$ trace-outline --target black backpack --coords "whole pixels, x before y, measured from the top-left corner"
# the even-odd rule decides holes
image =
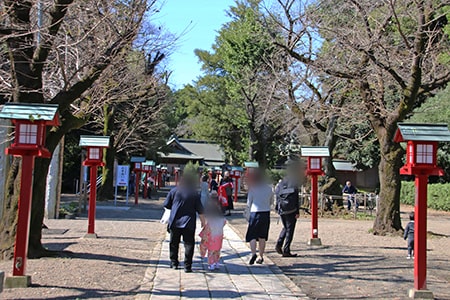
[[[298,203],[299,199],[298,194],[298,189],[296,186],[290,185],[287,180],[283,180],[283,181],[279,183],[279,187],[277,195],[276,194],[277,200],[277,205],[278,213],[281,214],[292,213],[298,211]]]

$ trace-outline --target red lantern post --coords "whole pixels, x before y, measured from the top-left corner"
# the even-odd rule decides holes
[[[83,165],[90,167],[90,189],[89,198],[88,221],[88,230],[85,236],[87,238],[96,238],[97,236],[95,232],[95,224],[96,208],[97,170],[99,166],[104,166],[103,157],[103,149],[109,147],[110,140],[109,136],[93,136],[81,135],[80,140],[79,146],[87,148],[87,155]]]
[[[234,189],[234,202],[237,202],[238,200],[239,181],[239,180],[241,177],[241,172],[238,170],[233,170],[231,171],[230,172],[230,177],[234,179],[235,180]]]
[[[6,103],[3,107],[0,113],[0,118],[10,119],[15,126],[15,136],[14,141],[9,148],[6,149],[6,154],[18,157],[22,157],[22,166],[19,198],[18,205],[18,220],[14,250],[13,277],[6,277],[5,287],[9,288],[22,287],[28,287],[31,283],[31,277],[25,275],[28,246],[33,181],[33,177],[35,157],[50,158],[51,154],[45,147],[45,142],[46,126],[57,126],[60,124],[57,112],[58,106],[54,105],[20,104],[16,103]]]
[[[158,167],[157,168],[157,181],[156,179],[157,187],[158,189],[162,188],[162,172],[163,172],[161,168],[161,166],[160,166]]]
[[[136,162],[134,166],[135,176],[136,174],[135,185],[135,205],[138,205],[138,200],[140,191],[139,188],[140,184],[142,167],[142,163],[140,162]]]
[[[135,173],[135,205],[138,205],[139,191],[139,187],[141,178],[142,164],[146,159],[145,157],[132,156],[130,160],[131,163],[134,163],[134,169],[133,169]]]
[[[175,177],[175,186],[179,185],[178,184],[180,173],[180,169],[179,167],[175,167],[175,171],[174,169],[175,173],[174,175]]]
[[[318,176],[324,175],[324,172],[322,170],[322,158],[330,156],[328,147],[301,147],[301,154],[303,157],[307,157],[308,160],[306,173],[311,177],[311,220],[312,224],[311,229],[311,238],[308,242],[309,245],[315,245],[319,246],[322,245],[321,240],[318,235]]]
[[[148,165],[143,165],[144,179],[144,188],[143,197],[146,198],[147,198],[148,192],[148,179],[150,168],[150,166]]]
[[[426,270],[427,220],[427,191],[428,177],[431,175],[438,176],[443,176],[443,171],[437,165],[437,154],[438,142],[445,141],[450,141],[450,133],[446,124],[415,124],[399,123],[394,142],[407,142],[406,153],[407,156],[406,163],[400,170],[400,174],[405,175],[415,175],[415,181],[416,193],[415,202],[414,243],[414,288],[409,291],[410,298],[422,298],[433,299],[433,295],[431,291],[427,290],[426,281]]]

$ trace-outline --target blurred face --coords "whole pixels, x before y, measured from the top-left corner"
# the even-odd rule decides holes
[[[303,174],[304,174],[305,170],[304,164],[303,164],[299,162],[288,166],[287,169],[287,176],[292,179],[299,183],[301,182]]]
[[[224,177],[227,178],[228,178],[230,174],[229,173],[227,170],[224,174]]]
[[[346,184],[349,188],[351,186],[351,182],[349,181],[347,181]]]

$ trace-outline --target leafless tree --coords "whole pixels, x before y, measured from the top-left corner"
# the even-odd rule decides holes
[[[443,30],[448,21],[444,8],[448,8],[449,3],[424,0],[420,1],[401,0],[373,1],[368,0],[360,1],[317,1],[313,3],[304,3],[305,10],[293,10],[294,4],[298,1],[286,0],[278,0],[279,5],[287,8],[289,13],[296,18],[295,24],[301,23],[309,33],[311,47],[305,51],[304,43],[309,42],[297,28],[284,26],[285,34],[300,35],[297,42],[292,44],[280,44],[291,56],[300,62],[343,82],[350,83],[359,93],[357,98],[362,105],[353,111],[352,116],[356,118],[368,118],[380,145],[381,161],[379,165],[380,179],[380,205],[374,225],[374,233],[379,234],[401,230],[399,207],[400,185],[399,171],[403,150],[393,139],[397,123],[402,121],[438,89],[444,87],[450,80],[450,70],[448,64],[441,63],[450,50],[449,41]]]
[[[107,1],[75,1],[71,0],[9,1],[0,1],[1,14],[0,19],[0,34],[2,62],[0,74],[2,82],[2,95],[4,100],[19,102],[58,104],[62,125],[49,130],[46,141],[46,146],[52,153],[64,134],[73,129],[82,126],[89,118],[91,113],[103,104],[89,97],[91,87],[105,79],[103,75],[113,62],[127,53],[136,37],[144,17],[157,4],[155,0]],[[44,199],[49,159],[37,159],[35,168],[29,246],[29,257],[39,257],[50,253],[41,246],[41,227],[44,215]],[[18,176],[20,160],[15,158],[8,174],[6,191],[7,195],[5,215],[0,224],[0,250],[4,258],[11,257],[12,249],[14,243],[18,189]]]

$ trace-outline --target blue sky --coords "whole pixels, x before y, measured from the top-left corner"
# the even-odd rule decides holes
[[[168,62],[168,68],[173,71],[170,81],[171,87],[178,89],[191,82],[201,75],[200,66],[193,50],[197,49],[210,50],[219,29],[225,23],[229,20],[225,12],[228,8],[234,4],[234,0],[165,0],[159,15],[159,20],[168,31],[177,36],[185,33],[177,42],[175,50],[170,56]]]

